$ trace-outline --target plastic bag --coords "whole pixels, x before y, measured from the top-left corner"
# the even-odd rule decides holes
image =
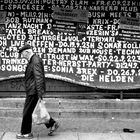
[[[38,124],[36,125],[43,124],[49,122],[50,118],[50,116],[45,105],[45,102],[42,100],[38,100],[37,104],[33,112],[32,117],[33,123]]]

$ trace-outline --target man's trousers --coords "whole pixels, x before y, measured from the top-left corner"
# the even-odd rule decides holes
[[[21,134],[26,134],[31,133],[32,129],[32,114],[37,103],[39,98],[38,97],[36,93],[35,95],[31,95],[27,96],[25,102],[23,112],[23,117],[21,127]],[[48,128],[52,127],[55,122],[55,120],[51,118],[50,117],[49,123],[47,123],[44,125]]]

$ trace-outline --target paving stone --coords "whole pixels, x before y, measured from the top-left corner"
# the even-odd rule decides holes
[[[103,133],[103,138],[104,136],[105,140],[123,140],[119,133]]]
[[[102,135],[104,134],[100,133],[78,133],[79,140],[94,140],[92,139],[97,140],[104,140],[102,138],[104,137]]]
[[[77,134],[79,135],[79,140],[94,140],[92,139],[97,140],[122,140],[121,135],[120,137],[119,133],[81,133]]]
[[[68,133],[64,132],[57,132],[52,136],[48,136],[47,133],[44,132],[46,131],[34,134],[34,138],[31,140],[140,140],[140,133],[131,133],[133,134],[129,133],[86,133],[70,132],[66,132]],[[17,140],[16,137],[16,133],[14,132],[9,132],[3,133],[5,132],[0,132],[0,140]]]
[[[123,140],[140,140],[140,133],[122,133],[120,134]]]
[[[16,133],[14,132],[6,132],[3,137],[2,140],[17,140],[16,137]],[[37,136],[36,134],[32,140],[38,140]]]
[[[78,138],[78,134],[76,133],[56,133],[52,136],[48,136],[46,132],[46,134],[42,133],[44,134],[40,133],[39,136],[39,140],[80,140]]]

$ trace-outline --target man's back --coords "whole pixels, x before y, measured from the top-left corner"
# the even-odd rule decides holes
[[[44,69],[43,63],[40,57],[36,55],[33,55],[30,60],[26,68],[25,75],[25,82],[26,94],[29,95],[37,94],[41,94],[41,95],[45,93],[45,84]]]

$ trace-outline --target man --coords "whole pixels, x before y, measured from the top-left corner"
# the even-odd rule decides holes
[[[30,45],[26,45],[20,49],[19,52],[22,56],[28,60],[28,62],[25,73],[25,82],[26,98],[23,111],[23,116],[22,120],[21,129],[20,133],[16,135],[16,138],[19,139],[29,139],[33,138],[33,135],[31,131],[32,127],[32,114],[37,103],[40,97],[42,100],[42,97],[45,92],[45,83],[44,68],[43,63],[40,57],[34,54]],[[50,128],[48,135],[52,135],[53,132],[59,127],[58,122],[57,122],[51,117],[48,124],[47,122],[45,125],[48,128]]]

